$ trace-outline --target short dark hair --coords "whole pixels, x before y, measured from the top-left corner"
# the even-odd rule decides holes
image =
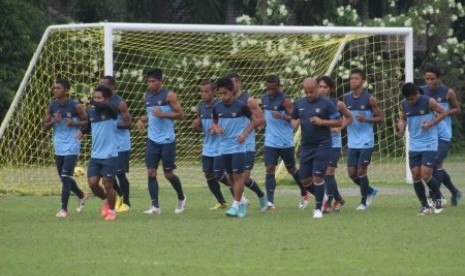
[[[439,67],[435,66],[430,66],[432,67],[428,67],[425,71],[425,73],[429,72],[435,74],[437,78],[440,78],[441,76],[441,71]]]
[[[223,78],[218,79],[216,83],[216,88],[218,89],[222,87],[223,87],[230,91],[234,91],[234,84],[231,79],[227,77],[223,77]]]
[[[146,74],[147,79],[148,78],[151,77],[161,81],[162,79],[163,81],[163,73],[161,69],[157,68],[152,68],[154,69],[149,69]]]
[[[66,78],[59,78],[56,80],[56,84],[61,84],[65,89],[69,90],[71,87],[71,85],[68,79]]]
[[[266,83],[274,83],[278,85],[280,85],[280,79],[278,75],[274,74],[267,76],[266,79]]]
[[[354,68],[356,69],[352,69],[350,75],[357,74],[359,74],[364,81],[366,79],[366,75],[364,71],[363,70],[359,68]]]
[[[402,95],[406,98],[410,96],[412,96],[420,92],[419,88],[413,83],[412,82],[408,82],[404,84],[403,83],[402,90]]]
[[[332,89],[336,88],[335,87],[335,83],[333,79],[331,77],[327,76],[322,76],[317,79],[317,83],[320,83],[318,82],[322,81]]]
[[[214,85],[213,81],[209,80],[202,80],[200,84],[202,86],[203,86],[209,85],[213,91],[214,88],[215,90],[215,83]]]
[[[106,86],[102,85],[98,85],[98,86],[94,88],[94,92],[98,91],[101,92],[104,98],[110,98],[112,97],[112,93],[111,89]]]
[[[225,77],[226,78],[232,79],[233,78],[240,81],[241,79],[240,75],[239,74],[234,72],[232,72],[228,73]]]
[[[109,81],[111,85],[115,86],[116,85],[116,81],[114,77],[110,75],[107,75],[105,76],[101,79],[105,79]]]

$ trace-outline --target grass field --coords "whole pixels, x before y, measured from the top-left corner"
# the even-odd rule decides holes
[[[348,202],[341,212],[327,215],[321,220],[314,220],[311,216],[311,208],[303,211],[297,208],[299,197],[295,188],[291,186],[278,187],[276,199],[277,210],[262,215],[258,210],[258,201],[248,192],[251,203],[248,217],[241,219],[232,219],[225,216],[222,211],[209,211],[209,207],[215,203],[206,186],[198,185],[185,187],[189,202],[184,214],[174,215],[176,199],[173,189],[164,183],[160,191],[160,201],[163,212],[158,218],[141,213],[149,204],[148,192],[142,188],[133,189],[132,199],[133,209],[128,213],[119,214],[116,222],[106,222],[99,216],[100,202],[95,198],[90,199],[83,213],[78,215],[74,210],[76,198],[70,199],[71,215],[68,219],[58,219],[54,217],[59,208],[59,196],[0,196],[0,275],[242,275],[416,275],[463,275],[463,262],[465,255],[465,201],[457,207],[447,207],[441,215],[418,216],[419,205],[410,185],[379,186],[380,192],[370,209],[362,213],[355,211],[359,199],[354,188],[342,188]]]

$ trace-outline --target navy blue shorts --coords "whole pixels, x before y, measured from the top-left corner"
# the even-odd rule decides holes
[[[442,164],[442,163],[446,157],[447,157],[450,145],[450,141],[438,140],[438,145],[437,158],[437,162],[438,164]]]
[[[330,154],[328,165],[330,167],[337,168],[338,166],[338,162],[341,156],[341,148],[331,148],[329,156]]]
[[[88,178],[97,176],[100,177],[104,177],[113,178],[116,174],[118,166],[118,157],[114,157],[110,158],[104,159],[91,158],[88,165],[87,172],[87,176]]]
[[[347,165],[349,167],[366,167],[370,164],[373,151],[373,148],[359,149],[353,149],[349,148],[348,150]]]
[[[118,167],[117,174],[128,173],[129,173],[129,167],[130,155],[130,151],[121,151],[123,152],[118,152]]]
[[[254,166],[255,156],[255,152],[250,151],[246,151],[245,156],[245,170],[249,170],[248,171],[252,170]]]
[[[61,156],[55,155],[55,160],[57,171],[59,176],[68,176],[72,177],[74,173],[74,169],[77,161],[77,155],[73,155]]]
[[[212,157],[206,156],[202,156],[202,163],[203,171],[207,173],[208,172],[212,172],[216,175],[223,175],[224,173],[224,168],[223,161],[221,157],[221,156]]]
[[[149,139],[147,139],[146,145],[145,160],[147,169],[158,169],[159,162],[162,161],[163,168],[164,172],[172,171],[172,170],[176,169],[175,161],[176,153],[176,143],[174,142],[166,144],[160,144],[156,143]]]
[[[409,165],[410,169],[412,169],[416,167],[425,166],[430,168],[434,168],[435,165],[436,167],[437,161],[437,152],[433,151],[425,151],[421,152],[409,152]]]
[[[301,147],[300,154],[300,171],[301,179],[309,178],[310,177],[315,176],[323,178],[325,177],[329,159],[329,155],[328,153],[331,149],[330,145],[329,147]]]
[[[284,163],[287,168],[291,168],[295,167],[295,162],[294,147],[284,148],[277,148],[265,146],[264,151],[264,156],[265,166],[267,167],[271,165],[277,166],[278,162],[280,156],[281,157]]]
[[[224,168],[227,173],[230,174],[235,173],[239,174],[244,172],[245,170],[245,164],[246,154],[244,153],[235,153],[231,154],[226,154],[221,156],[223,163]]]

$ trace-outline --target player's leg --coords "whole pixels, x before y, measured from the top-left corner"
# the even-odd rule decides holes
[[[54,157],[58,175],[62,184],[61,197],[61,207],[60,211],[56,214],[56,217],[66,217],[68,216],[68,212],[67,208],[70,194],[70,185],[69,181],[66,181],[65,177],[62,176],[65,156],[61,156],[55,155]]]
[[[422,152],[421,159],[421,177],[423,180],[432,191],[435,196],[434,201],[434,213],[438,214],[442,212],[443,209],[442,204],[442,195],[439,189],[440,186],[437,180],[433,175],[433,169],[436,164],[437,160],[437,152],[429,151],[425,152]]]
[[[147,167],[148,185],[149,194],[151,199],[151,207],[147,210],[143,212],[151,215],[157,215],[161,213],[161,210],[159,204],[159,184],[157,178],[157,171],[160,159],[161,159],[161,146],[156,144],[156,143],[147,138],[145,157],[146,167]]]
[[[276,186],[275,171],[279,156],[279,149],[265,146],[264,151],[264,158],[266,174],[265,177],[265,182],[267,201],[267,207],[268,205],[272,210],[274,206],[274,194]]]
[[[254,166],[255,156],[255,152],[249,151],[248,150],[245,154],[245,170],[243,175],[244,181],[245,186],[251,190],[256,194],[259,199],[259,204],[261,211],[262,209],[263,212],[266,207],[266,198],[264,193],[260,188],[254,179],[251,178],[251,172]]]
[[[297,169],[296,164],[294,152],[294,147],[291,147],[282,149],[281,148],[280,155],[285,165],[287,172],[291,174],[295,182],[298,186],[300,190],[300,194],[301,198],[300,197],[299,208],[304,210],[307,206],[310,198],[310,192],[303,186],[301,180],[300,171],[301,170]]]
[[[234,154],[224,154],[221,156],[223,163],[224,168],[228,177],[228,180],[230,184],[233,196],[233,202],[231,207],[226,211],[225,215],[232,217],[238,217],[239,213],[240,202],[242,197],[243,191],[243,173],[244,169],[245,153],[237,153],[236,158],[232,158]],[[233,175],[233,173],[242,171],[240,174],[241,176],[238,182],[237,180],[239,177]],[[240,162],[242,158],[242,165],[233,163],[233,161]],[[239,190],[240,194],[236,194]]]
[[[241,202],[242,196],[244,192],[244,177],[245,165],[247,164],[246,160],[246,154],[242,153],[233,153],[231,162],[232,166],[232,180],[234,184],[233,189],[235,201],[234,199],[235,204],[238,200],[239,202],[238,217],[245,217],[247,214],[247,205],[245,202]]]
[[[329,153],[332,147],[319,147],[311,150],[313,151],[311,161],[313,165],[312,174],[313,178],[313,182],[315,186],[315,208],[313,216],[315,218],[322,218],[322,208],[325,191],[325,176],[328,165],[329,159]]]
[[[130,151],[124,151],[118,153],[118,167],[117,176],[118,180],[121,190],[123,200],[123,204],[130,206],[130,198],[129,200],[130,192],[130,184],[128,179],[126,175],[129,171]]]
[[[112,221],[116,219],[116,213],[115,209],[116,197],[117,195],[113,187],[114,179],[115,178],[118,166],[118,157],[114,157],[103,160],[102,163],[103,164],[101,173],[102,179],[102,183],[104,187],[105,195],[108,205],[108,211],[106,217],[105,215],[105,220]]]
[[[62,178],[64,182],[68,182],[70,187],[70,189],[78,198],[78,204],[76,209],[78,213],[82,212],[85,206],[85,202],[88,198],[89,197],[88,193],[84,193],[78,186],[72,176],[73,176],[74,169],[77,161],[77,155],[67,155],[69,156],[64,156],[64,160],[62,172]]]
[[[300,154],[300,166],[299,164],[300,170],[300,177],[302,186],[306,188],[310,193],[314,194],[314,185],[312,185],[313,181],[312,172],[313,171],[312,152],[309,148],[301,147]],[[299,206],[300,209],[304,209],[304,207],[300,201]]]
[[[371,205],[372,201],[374,197],[377,193],[377,189],[370,187],[369,183],[369,179],[367,174],[368,170],[368,167],[371,162],[371,158],[373,150],[373,148],[369,148],[367,149],[359,149],[359,155],[357,167],[357,171],[358,181],[360,186],[361,196],[362,194],[361,204],[365,205],[366,207]]]
[[[440,184],[443,183],[451,193],[451,205],[456,206],[462,195],[455,185],[453,184],[449,175],[443,166],[443,163],[448,154],[450,143],[449,141],[439,140],[438,143],[438,165],[434,175]]]
[[[179,214],[183,212],[185,208],[186,202],[186,197],[183,191],[182,185],[180,180],[178,176],[174,173],[174,169],[176,169],[175,161],[176,153],[176,146],[175,142],[171,143],[162,145],[161,155],[163,167],[164,174],[165,178],[169,181],[176,192],[177,193],[178,203],[175,209],[175,213]]]
[[[214,173],[214,157],[204,156],[202,156],[202,167],[207,183],[208,186],[211,192],[215,197],[217,201],[217,204],[211,209],[219,209],[225,202],[225,201],[221,193],[219,182]]]
[[[417,152],[409,152],[409,167],[412,175],[414,191],[422,206],[421,211],[417,214],[422,215],[431,214],[431,209],[427,201],[426,192],[422,179],[421,174],[421,153]]]
[[[332,148],[331,150],[330,159],[328,163],[328,167],[326,173],[326,183],[327,193],[328,199],[326,203],[323,207],[323,212],[328,211],[331,207],[331,202],[334,198],[334,202],[333,209],[334,211],[338,212],[345,203],[345,201],[339,192],[336,178],[335,177],[336,170],[338,166],[338,162],[341,156],[341,148]]]

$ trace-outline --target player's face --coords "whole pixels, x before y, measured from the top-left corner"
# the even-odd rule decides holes
[[[56,83],[53,90],[53,95],[55,99],[60,99],[66,96],[67,95],[67,91],[62,84]]]
[[[430,72],[426,72],[425,75],[425,81],[427,85],[428,85],[430,89],[434,89],[438,87],[439,85],[439,78],[434,73]]]
[[[105,99],[102,92],[100,91],[94,91],[93,95],[93,99],[95,102],[104,103],[105,101]]]
[[[201,98],[204,103],[210,103],[213,99],[213,91],[211,85],[201,85],[200,88],[200,94]]]
[[[319,92],[323,95],[329,97],[331,93],[331,87],[323,81],[320,81],[318,84]]]
[[[266,83],[266,87],[268,94],[272,97],[277,96],[275,95],[279,92],[279,88],[280,88],[278,84],[276,83]]]
[[[350,88],[353,90],[357,90],[363,87],[364,81],[359,73],[354,73],[356,74],[352,74],[350,78]]]
[[[308,100],[311,101],[317,100],[319,96],[319,92],[317,88],[317,84],[313,82],[305,82],[303,86],[304,91]]]
[[[228,89],[224,87],[220,87],[219,89],[218,87],[218,93],[220,97],[223,102],[229,104],[227,103],[232,103],[233,99],[234,99],[233,92],[234,91],[228,90]]]
[[[157,79],[153,77],[148,77],[147,80],[148,89],[153,92],[157,92],[161,89],[162,83],[162,81]]]

